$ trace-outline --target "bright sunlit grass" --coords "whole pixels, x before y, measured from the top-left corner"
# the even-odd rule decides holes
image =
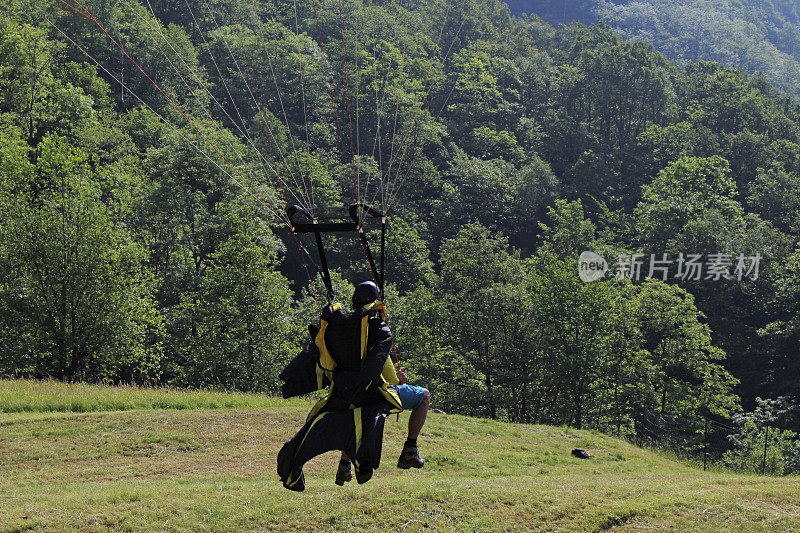
[[[208,390],[188,390],[131,386],[111,386],[29,380],[0,380],[0,413],[22,413],[119,411],[141,409],[209,409],[232,408],[260,408],[286,405],[285,401],[275,397],[258,394],[236,393]]]
[[[283,489],[275,471],[276,453],[303,423],[310,404],[306,399],[289,402],[256,395],[62,384],[50,382],[4,382],[0,382],[1,408],[27,411],[0,414],[0,532],[23,531],[424,531],[800,531],[800,484],[797,477],[781,478],[703,470],[596,432],[560,427],[522,425],[453,415],[431,414],[418,442],[427,465],[421,470],[399,470],[394,466],[405,439],[408,415],[387,420],[381,465],[368,484],[334,485],[338,455],[330,452],[306,465],[307,491],[298,494]],[[587,448],[594,458],[582,461],[569,454],[573,447]],[[95,412],[43,412],[69,409]]]

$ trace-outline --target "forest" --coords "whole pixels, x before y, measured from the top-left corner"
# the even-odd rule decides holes
[[[499,0],[343,1],[234,0],[41,2],[14,0],[0,8],[0,369],[6,376],[278,393],[280,370],[308,340],[307,328],[326,301],[313,240],[288,231],[283,213],[286,205],[347,205],[362,197],[388,214],[386,301],[399,359],[414,383],[428,387],[439,410],[519,422],[568,424],[696,451],[709,431],[721,458],[731,466],[749,469],[764,445],[763,428],[771,426],[772,473],[798,471],[800,303],[800,107],[793,93],[735,67],[691,56],[676,64],[642,40],[626,40],[607,25],[551,25],[536,16],[517,18]],[[326,242],[338,300],[348,305],[353,284],[371,276],[358,240],[343,234]],[[584,282],[579,257],[588,250],[608,266],[607,276]],[[372,225],[366,237],[375,244],[380,232]]]
[[[800,95],[800,6],[792,0],[716,0],[712,2],[701,0],[585,0],[570,1],[556,0],[507,0],[513,13],[538,15],[553,24],[569,24],[575,20],[588,25],[596,23],[607,24],[623,37],[647,42],[670,59],[680,63],[703,61],[713,61],[738,67],[751,74],[762,74],[771,82],[786,92],[795,96]]]

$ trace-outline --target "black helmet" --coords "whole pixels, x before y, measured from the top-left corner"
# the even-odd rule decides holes
[[[355,289],[352,299],[353,309],[359,309],[375,301],[380,299],[380,291],[374,282],[370,281],[366,281],[359,284]]]

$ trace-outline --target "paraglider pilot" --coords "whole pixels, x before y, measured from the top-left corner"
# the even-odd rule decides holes
[[[417,439],[426,419],[430,401],[430,394],[427,389],[409,384],[405,369],[403,366],[396,371],[397,383],[389,383],[389,388],[396,391],[400,399],[403,410],[411,410],[408,427],[408,435],[397,464],[398,468],[404,469],[415,468],[423,468],[424,462],[418,452]],[[381,320],[380,328],[381,336],[373,337],[375,344],[368,347],[368,357],[373,354],[376,363],[384,362],[380,365],[381,370],[385,365],[393,366],[390,356],[392,341],[391,333],[385,322]],[[375,301],[380,299],[380,293],[376,285],[369,280],[358,285],[353,295],[352,303],[354,312],[363,309]],[[336,484],[342,485],[352,479],[351,461],[343,451],[336,476]],[[378,311],[372,311],[373,316],[378,318]],[[362,369],[365,363],[369,364],[366,357],[362,364]],[[336,383],[336,372],[334,372],[334,388]],[[372,354],[372,347],[379,348]],[[375,363],[373,370],[379,366]],[[378,377],[377,372],[374,377]]]
[[[408,384],[404,369],[396,370],[390,358],[393,344],[391,331],[385,321],[385,310],[378,287],[373,282],[363,282],[357,286],[353,296],[353,313],[345,314],[339,304],[329,304],[322,311],[319,326],[309,326],[311,340],[306,347],[281,373],[283,397],[287,398],[327,388],[329,393],[313,407],[300,431],[284,445],[278,456],[278,473],[285,487],[297,491],[305,490],[303,465],[313,457],[331,450],[341,450],[342,454],[335,482],[340,485],[352,479],[352,466],[359,484],[368,481],[380,462],[384,422],[387,415],[407,409],[411,411],[408,429],[408,436],[397,464],[399,469],[422,468],[425,462],[418,454],[417,439],[426,418],[431,396],[426,389]]]

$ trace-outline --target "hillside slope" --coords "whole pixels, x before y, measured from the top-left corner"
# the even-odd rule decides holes
[[[750,73],[763,72],[770,81],[789,94],[800,95],[800,9],[796,3],[785,0],[722,0],[711,2],[700,0],[585,0],[566,2],[559,0],[507,0],[512,12],[536,14],[553,24],[569,23],[576,20],[588,24],[603,21],[624,37],[649,42],[658,50],[674,61],[714,61],[737,66]]]
[[[307,491],[299,494],[283,490],[275,474],[275,456],[281,444],[300,426],[307,408],[295,406],[221,410],[144,410],[86,413],[17,413],[0,415],[0,530],[167,530],[254,530],[301,531],[390,528],[394,530],[630,530],[675,528],[679,530],[787,530],[800,528],[800,486],[795,479],[778,479],[698,470],[601,434],[564,428],[517,425],[451,415],[431,415],[420,442],[428,463],[422,471],[401,471],[394,467],[407,419],[388,421],[382,466],[367,485],[334,486],[335,457],[332,453],[313,461],[306,469]],[[589,449],[596,457],[585,461],[574,458],[568,453],[575,446]]]

